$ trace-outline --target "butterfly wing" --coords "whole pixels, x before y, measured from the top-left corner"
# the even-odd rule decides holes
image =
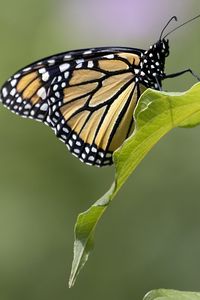
[[[11,77],[3,86],[1,92],[2,103],[14,112],[23,116],[33,118],[44,122],[51,126],[59,138],[64,141],[71,152],[85,162],[89,164],[101,166],[105,165],[112,164],[112,154],[123,142],[128,137],[132,130],[133,122],[133,111],[139,97],[139,86],[134,80],[134,69],[139,66],[141,50],[129,48],[98,48],[81,50],[59,54],[35,63],[27,67]]]

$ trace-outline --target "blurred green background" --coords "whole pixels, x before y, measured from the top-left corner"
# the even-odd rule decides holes
[[[113,168],[97,168],[84,165],[71,155],[48,127],[34,121],[20,118],[1,106],[0,113],[0,241],[0,300],[88,299],[141,299],[148,290],[156,288],[170,288],[186,290],[200,290],[200,203],[199,199],[200,149],[200,127],[192,129],[176,129],[162,139],[143,161],[125,185],[99,224],[96,234],[96,247],[73,289],[69,290],[66,284],[71,268],[73,240],[73,228],[78,213],[86,209],[106,191],[112,182],[114,172]],[[146,48],[157,39],[163,26],[172,15],[177,15],[180,23],[200,13],[200,0],[150,0],[125,0],[121,1],[107,0],[70,0],[34,0],[0,0],[0,78],[1,84],[18,69],[40,58],[66,50],[93,46],[110,45]],[[170,38],[171,54],[167,61],[166,72],[174,72],[189,67],[200,74],[200,48],[200,19],[171,34]],[[167,91],[182,91],[190,87],[195,81],[189,74],[179,78],[166,81],[164,86]]]

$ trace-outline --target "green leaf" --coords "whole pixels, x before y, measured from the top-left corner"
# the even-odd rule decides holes
[[[153,290],[146,294],[143,300],[200,300],[200,293],[194,292],[189,292],[172,290],[160,289],[156,290]]]
[[[69,287],[72,287],[81,269],[84,265],[88,258],[89,254],[93,248],[94,240],[94,233],[96,225],[107,207],[109,203],[114,190],[114,184],[107,193],[86,211],[80,214],[79,213],[75,227],[75,233],[74,252],[74,256],[73,260],[71,273],[69,281]]]
[[[144,157],[159,140],[163,136],[172,129],[176,127],[192,127],[200,124],[200,82],[184,93],[171,93],[161,92],[149,89],[143,93],[139,101],[134,114],[136,127],[133,134],[114,154],[114,160],[116,172],[115,175],[115,180],[108,192],[86,211],[82,213],[78,216],[75,228],[74,255],[71,273],[69,281],[69,287],[73,286],[80,271],[86,262],[94,244],[94,234],[97,223],[114,197],[122,186]]]

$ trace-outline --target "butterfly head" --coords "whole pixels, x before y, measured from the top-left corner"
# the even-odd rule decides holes
[[[197,15],[197,16],[181,24],[165,34],[165,31],[169,24],[173,21],[177,21],[177,17],[176,16],[172,16],[162,30],[159,37],[158,41],[149,48],[149,50],[145,51],[141,56],[139,77],[136,79],[145,85],[147,87],[149,87],[157,89],[161,89],[161,83],[165,76],[164,70],[166,57],[169,55],[169,40],[165,38],[168,36],[179,28],[200,17],[200,15]]]
[[[152,65],[156,65],[155,66],[159,64],[160,66],[159,68],[155,68],[159,71],[161,67],[163,70],[164,66],[166,57],[169,56],[169,40],[167,39],[161,39],[163,40],[159,40],[154,44],[145,52],[146,58]]]
[[[167,39],[162,38],[164,39],[160,40],[155,44],[154,43],[154,47],[163,59],[167,57],[168,55],[169,57],[169,40]]]
[[[140,76],[137,80],[139,81],[147,87],[149,87],[157,89],[161,89],[161,82],[165,75],[164,73],[165,61],[166,58],[169,54],[169,43],[168,39],[164,38],[168,35],[163,36],[165,30],[172,20],[177,20],[176,16],[173,16],[167,23],[162,30],[159,38],[157,42],[155,43],[147,50],[141,55],[140,68]]]
[[[161,75],[164,71],[165,64],[165,60],[169,55],[169,41],[170,40],[162,38],[164,39],[160,40],[151,46],[149,50],[147,52],[147,57],[149,57],[149,59],[155,67],[157,73]]]

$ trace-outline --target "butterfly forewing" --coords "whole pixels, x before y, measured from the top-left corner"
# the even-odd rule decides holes
[[[25,70],[20,73],[15,74],[9,81],[7,81],[4,85],[2,89],[1,96],[2,102],[12,111],[25,117],[32,117],[39,120],[44,120],[46,113],[48,109],[48,105],[46,99],[46,84],[43,83],[41,76],[38,72],[38,70],[33,70],[29,72]]]
[[[128,48],[95,48],[63,53],[55,56],[49,57],[39,62],[33,64],[20,71],[11,77],[4,85],[1,91],[1,97],[3,104],[19,115],[43,121],[52,127],[60,139],[65,142],[70,151],[86,163],[100,166],[112,164],[112,154],[123,142],[131,132],[133,123],[133,111],[139,96],[139,87],[134,80],[134,69],[137,68],[140,62],[140,50]]]

